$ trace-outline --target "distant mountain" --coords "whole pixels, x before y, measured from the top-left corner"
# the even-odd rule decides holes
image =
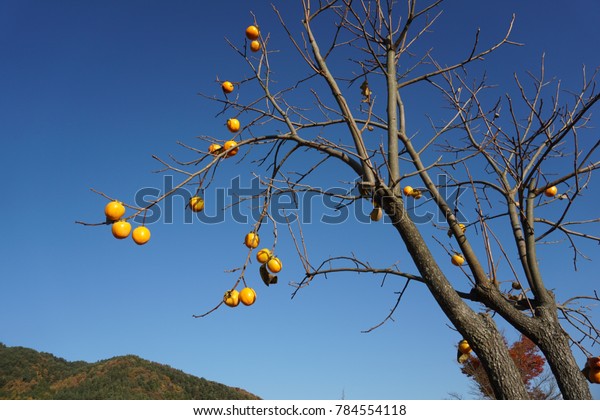
[[[198,400],[202,399],[225,400],[244,400],[260,398],[240,388],[235,388],[194,376],[168,366],[145,360],[133,355],[121,356],[93,363],[89,363],[81,361],[71,362],[48,353],[43,353],[23,347],[8,347],[0,342],[0,399],[66,399],[77,400],[84,399],[95,400],[124,399],[128,400],[149,399],[162,399],[173,400],[177,399]]]

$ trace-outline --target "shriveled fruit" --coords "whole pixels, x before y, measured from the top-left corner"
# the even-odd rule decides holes
[[[373,209],[370,214],[370,219],[375,222],[381,220],[382,216],[383,213],[381,208],[379,207],[377,207]]]
[[[412,197],[417,200],[421,198],[422,196],[422,192],[419,190],[413,190],[413,192],[411,194]]]
[[[552,187],[547,188],[544,193],[547,197],[553,197],[557,194],[557,190],[558,191],[556,186],[550,186]]]
[[[272,284],[277,284],[278,280],[278,278],[276,275],[269,273],[268,268],[267,270],[266,264],[262,264],[259,268],[259,273],[261,278],[266,286],[268,287]]]
[[[238,152],[237,142],[233,140],[230,140],[226,142],[225,141],[224,148],[226,152],[227,150],[226,157],[230,157],[235,156]]]
[[[253,25],[251,25],[247,27],[245,33],[246,33],[246,37],[251,40],[256,40],[259,38],[260,32],[257,26]]]
[[[256,293],[253,288],[245,287],[239,293],[239,299],[244,305],[249,306],[253,304],[256,300]]]
[[[128,237],[131,231],[131,225],[128,221],[120,220],[113,223],[111,228],[113,236],[118,239],[123,239]]]
[[[263,264],[267,263],[272,256],[272,254],[271,250],[267,248],[263,248],[257,252],[256,258],[259,263]]]
[[[451,259],[452,264],[456,266],[461,266],[464,262],[465,260],[463,256],[459,254],[454,254]]]
[[[272,257],[267,263],[267,267],[272,273],[276,273],[280,272],[282,268],[282,264],[279,258],[275,257]]]
[[[106,216],[108,220],[115,221],[119,220],[124,215],[126,210],[122,203],[116,200],[115,200],[108,203],[105,207],[104,211]]]
[[[142,245],[148,242],[150,239],[151,234],[149,229],[147,227],[143,226],[139,226],[133,230],[132,237],[135,243],[139,245]]]
[[[413,188],[410,186],[406,186],[405,188],[404,186],[403,192],[405,196],[409,196],[412,195],[413,191]]]
[[[209,146],[209,153],[213,155],[217,155],[221,152],[222,146],[218,144],[214,143]]]
[[[204,208],[204,201],[202,197],[197,196],[193,196],[189,201],[189,205],[192,211],[195,212],[201,212]]]
[[[234,85],[229,81],[224,81],[221,86],[224,93],[227,94],[233,92],[234,88]]]
[[[223,301],[226,305],[230,307],[234,307],[238,306],[240,301],[239,297],[239,293],[237,290],[233,289],[226,292],[225,292],[224,296]]]
[[[239,131],[240,127],[240,123],[238,119],[234,118],[230,118],[227,122],[227,127],[229,130],[230,131],[234,133]]]
[[[256,248],[259,244],[260,240],[258,234],[253,232],[250,232],[245,236],[244,243],[248,248],[252,249]]]
[[[472,349],[467,341],[463,339],[463,340],[460,341],[458,345],[458,349],[462,354],[466,354],[470,353]]]
[[[250,49],[252,52],[256,52],[260,50],[261,46],[260,42],[256,40],[255,40],[250,43]]]

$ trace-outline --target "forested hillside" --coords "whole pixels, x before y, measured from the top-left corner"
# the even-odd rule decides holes
[[[91,363],[81,361],[71,362],[48,353],[43,353],[23,347],[8,347],[0,342],[0,399],[188,399],[193,400],[204,399],[235,400],[260,398],[242,389],[235,388],[194,376],[168,366],[148,361],[132,355],[122,356]]]

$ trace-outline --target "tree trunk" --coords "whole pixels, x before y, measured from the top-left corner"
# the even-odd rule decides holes
[[[388,190],[382,196],[383,206],[401,237],[426,284],[435,299],[448,318],[457,329],[469,343],[479,358],[486,372],[497,399],[530,399],[519,372],[509,354],[507,346],[492,320],[486,315],[480,315],[474,312],[458,295],[437,264],[420,233],[405,210],[401,199],[388,194]]]
[[[537,308],[536,314],[542,325],[530,338],[540,349],[544,355],[553,373],[558,385],[564,399],[574,400],[593,399],[586,379],[580,370],[569,346],[569,342],[567,334],[563,330],[557,317],[556,308]]]

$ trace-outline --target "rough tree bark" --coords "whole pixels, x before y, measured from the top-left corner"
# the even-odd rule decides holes
[[[385,188],[377,191],[386,212],[390,217],[394,226],[399,233],[407,249],[432,295],[448,318],[461,334],[468,339],[469,343],[481,361],[488,376],[495,395],[497,399],[530,399],[518,370],[509,355],[505,341],[497,329],[494,322],[485,314],[477,314],[460,298],[439,267],[419,231],[408,215],[404,206],[402,198],[391,195],[389,190]]]

